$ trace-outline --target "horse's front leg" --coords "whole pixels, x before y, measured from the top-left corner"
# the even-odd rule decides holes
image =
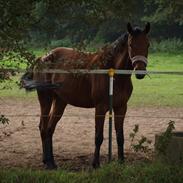
[[[127,105],[125,105],[122,107],[114,108],[114,116],[115,114],[114,118],[115,124],[116,136],[118,148],[118,158],[122,163],[124,160],[124,132],[123,128],[124,120],[127,109]]]
[[[107,107],[100,105],[102,106],[97,106],[95,109],[95,149],[93,163],[92,162],[93,168],[98,168],[100,165],[100,148],[103,141],[103,130],[105,118],[105,115],[107,111]]]

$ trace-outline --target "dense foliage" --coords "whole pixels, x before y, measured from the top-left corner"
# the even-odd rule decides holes
[[[95,45],[102,43],[110,42],[116,39],[122,32],[126,31],[126,23],[129,21],[135,24],[142,25],[147,21],[151,22],[151,37],[159,41],[163,38],[174,38],[175,40],[181,40],[183,36],[183,10],[182,12],[183,4],[182,0],[177,0],[173,1],[169,0],[140,0],[136,1],[132,0],[92,0],[94,1],[86,0],[18,0],[14,1],[10,0],[0,0],[0,52],[0,69],[3,68],[4,60],[10,60],[17,64],[17,58],[24,58],[20,61],[30,63],[35,57],[27,51],[27,47],[38,47],[40,48],[60,46],[75,46],[74,44],[84,47],[92,42]],[[7,73],[3,73],[0,70],[0,79],[7,79]],[[174,42],[179,43],[179,41]],[[16,57],[16,59],[11,59]]]
[[[182,37],[183,23],[183,4],[182,0],[177,0],[173,1],[169,0],[140,0],[136,1],[132,0],[124,1],[126,0],[96,0],[92,1],[86,0],[61,0],[63,1],[55,0],[18,0],[14,1],[8,0],[0,0],[1,15],[0,24],[1,28],[0,33],[0,47],[3,48],[12,47],[24,40],[24,44],[30,37],[34,44],[41,42],[49,43],[53,39],[57,40],[69,37],[74,42],[79,42],[85,40],[92,40],[97,37],[106,41],[110,41],[114,39],[126,29],[126,23],[130,21],[137,24],[142,24],[146,21],[150,21],[153,25],[152,34],[156,37]]]

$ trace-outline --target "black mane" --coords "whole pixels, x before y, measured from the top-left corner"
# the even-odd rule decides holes
[[[128,37],[129,33],[127,32],[123,34],[119,37],[119,38],[109,45],[110,46],[105,47],[104,46],[105,57],[103,59],[106,64],[104,64],[108,67],[112,67],[113,65],[112,60],[113,62],[114,57],[120,52],[122,51],[125,46],[126,46],[128,41]],[[138,27],[134,27],[133,29],[132,36],[136,37],[137,36],[143,33],[143,30],[142,29]],[[107,49],[107,52],[105,52],[106,51],[105,48]]]
[[[134,27],[133,29],[132,36],[136,36],[135,37],[141,34],[142,34],[143,30],[139,27]]]
[[[123,34],[115,41],[111,44],[103,48],[104,52],[105,55],[103,59],[105,63],[106,66],[108,67],[112,67],[113,65],[112,61],[117,54],[122,50],[127,43],[128,39],[128,33],[125,33]],[[106,51],[107,49],[107,53]]]
[[[125,33],[122,35],[115,41],[111,44],[112,49],[113,53],[114,54],[118,53],[125,45],[127,43],[128,39],[128,33]]]
[[[111,58],[112,58],[123,49],[126,44],[127,44],[128,38],[129,33],[125,32],[127,33],[122,34],[117,40],[113,42],[110,46],[109,56],[111,56]],[[134,27],[133,30],[132,36],[136,36],[135,37],[141,34],[142,34],[143,30],[142,29],[138,27]]]

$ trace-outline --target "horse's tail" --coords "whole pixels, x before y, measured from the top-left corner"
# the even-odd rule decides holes
[[[34,72],[36,71],[37,69],[38,71],[42,64],[43,64],[51,59],[50,54],[46,54],[48,55],[42,57],[38,57],[29,68],[28,68],[26,73],[24,74],[23,75],[20,80],[20,88],[24,88],[27,91],[31,91],[35,89],[36,89],[38,81],[39,83],[44,82],[45,82],[44,79],[43,80],[45,74],[39,73]]]
[[[35,89],[35,73],[34,73],[36,66],[37,68],[42,59],[42,57],[38,57],[29,68],[28,68],[26,73],[22,75],[21,79],[20,80],[20,88],[24,88],[27,91],[31,91]]]
[[[34,89],[31,87],[34,82],[33,77],[33,68],[32,68],[28,69],[28,71],[24,74],[23,74],[20,80],[20,88],[25,88],[26,91],[31,91]]]
[[[41,70],[42,64],[44,65],[44,62],[53,61],[50,59],[53,59],[53,55],[51,53],[46,56],[41,57],[37,58],[35,64],[29,68],[27,72],[22,76],[20,80],[20,84],[21,88],[25,88],[26,91],[32,91],[36,89],[40,90],[47,89],[54,89],[60,87],[61,87],[61,83],[56,83],[52,84],[51,81],[51,75],[46,73],[36,72],[39,71],[39,66]]]

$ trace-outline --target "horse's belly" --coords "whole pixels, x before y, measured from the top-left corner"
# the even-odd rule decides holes
[[[69,102],[69,104],[77,107],[87,108],[91,108],[95,107],[94,104],[89,101],[83,101],[85,102],[78,101],[80,102],[74,101],[73,100]]]
[[[93,101],[88,93],[87,93],[83,91],[76,90],[72,92],[68,92],[67,90],[67,92],[64,90],[57,91],[59,90],[56,91],[56,92],[58,96],[60,96],[64,102],[65,101],[68,104],[79,107],[90,108],[94,107]]]
[[[91,95],[91,87],[90,83],[87,79],[83,78],[74,78],[72,79],[67,79],[62,83],[62,87],[60,89],[56,89],[55,92],[55,93],[63,99],[67,104],[71,104],[71,105],[79,107],[90,108],[94,107],[94,104]]]

